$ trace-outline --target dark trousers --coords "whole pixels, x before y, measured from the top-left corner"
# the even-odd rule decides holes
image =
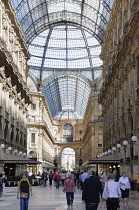
[[[98,203],[86,203],[86,210],[97,210],[98,206]]]
[[[61,179],[62,185],[63,187],[64,185],[64,183],[65,179]]]
[[[117,210],[117,208],[119,204],[118,198],[108,198],[108,200],[106,202],[107,210]]]
[[[67,205],[71,205],[69,204],[73,203],[74,197],[74,193],[72,192],[66,192],[67,204]]]
[[[52,185],[52,180],[53,179],[49,178],[49,184]]]
[[[84,182],[82,182],[82,191],[84,188]],[[83,199],[83,190],[82,192],[82,201]]]
[[[139,191],[139,183],[137,184],[138,186],[138,193]]]

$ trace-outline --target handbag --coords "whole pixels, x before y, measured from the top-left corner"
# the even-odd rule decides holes
[[[108,185],[108,181],[106,184],[106,188],[104,190],[102,194],[102,198],[104,201],[108,201],[107,200],[109,196]]]
[[[66,187],[64,187],[63,190],[64,194],[66,191]]]
[[[27,199],[28,197],[28,193],[21,192],[20,194],[20,198],[22,198]]]

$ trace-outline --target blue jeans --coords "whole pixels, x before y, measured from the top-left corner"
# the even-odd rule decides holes
[[[20,210],[28,210],[28,204],[29,198],[25,199],[24,198],[20,198]]]
[[[97,210],[98,206],[98,203],[86,203],[86,210]]]
[[[60,180],[58,178],[56,181],[56,188],[59,188],[59,184]]]
[[[67,205],[71,205],[69,204],[73,203],[74,195],[74,193],[72,192],[66,192],[67,204]]]

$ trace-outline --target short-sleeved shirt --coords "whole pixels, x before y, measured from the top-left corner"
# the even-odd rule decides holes
[[[68,179],[65,180],[64,184],[66,187],[66,192],[74,192],[74,188],[75,184],[73,180],[68,178]]]

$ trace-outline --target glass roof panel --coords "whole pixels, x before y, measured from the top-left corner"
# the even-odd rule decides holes
[[[18,18],[21,24],[24,33],[28,42],[31,42],[32,38],[37,35],[47,27],[49,28],[53,24],[57,22],[63,22],[69,21],[73,24],[79,25],[83,28],[88,30],[97,37],[100,42],[102,42],[104,37],[105,33],[106,26],[109,19],[109,14],[113,4],[114,0],[86,0],[82,1],[76,0],[53,0],[55,1],[49,0],[26,0],[22,1],[12,0],[11,1],[16,10]],[[32,34],[29,33],[32,32]]]
[[[87,32],[85,32],[85,37],[83,37],[82,31],[79,29],[75,27],[69,26],[58,26],[54,28],[53,28],[50,38],[49,35],[50,30],[49,29],[42,33],[33,40],[29,47],[29,51],[32,56],[28,63],[30,65],[32,65],[32,61],[36,59],[36,57],[42,57],[43,62],[39,62],[38,67],[57,68],[70,68],[74,69],[79,68],[81,69],[86,68],[90,68],[90,59],[92,60],[93,66],[98,66],[102,64],[101,60],[100,60],[99,56],[101,49],[101,47],[98,41]]]
[[[47,100],[49,106],[53,117],[57,116],[57,115],[59,111],[65,112],[69,111],[74,113],[75,112],[79,114],[80,116],[80,118],[79,119],[83,118],[88,100],[89,95],[91,91],[91,87],[86,83],[82,80],[77,77],[69,76],[62,76],[53,80],[45,85],[43,91]],[[59,104],[58,102],[59,100]]]
[[[111,10],[114,0],[35,0],[11,0],[12,3],[16,11],[18,19],[21,24],[22,30],[29,45],[29,50],[31,57],[28,63],[30,67],[29,74],[36,78],[47,82],[43,88],[44,93],[50,108],[53,117],[60,118],[60,119],[71,118],[81,119],[84,115],[88,99],[91,89],[90,85],[85,81],[88,79],[93,80],[100,76],[102,72],[101,66],[102,62],[99,57],[107,24],[109,20]],[[56,74],[56,76],[52,79],[49,78]]]

